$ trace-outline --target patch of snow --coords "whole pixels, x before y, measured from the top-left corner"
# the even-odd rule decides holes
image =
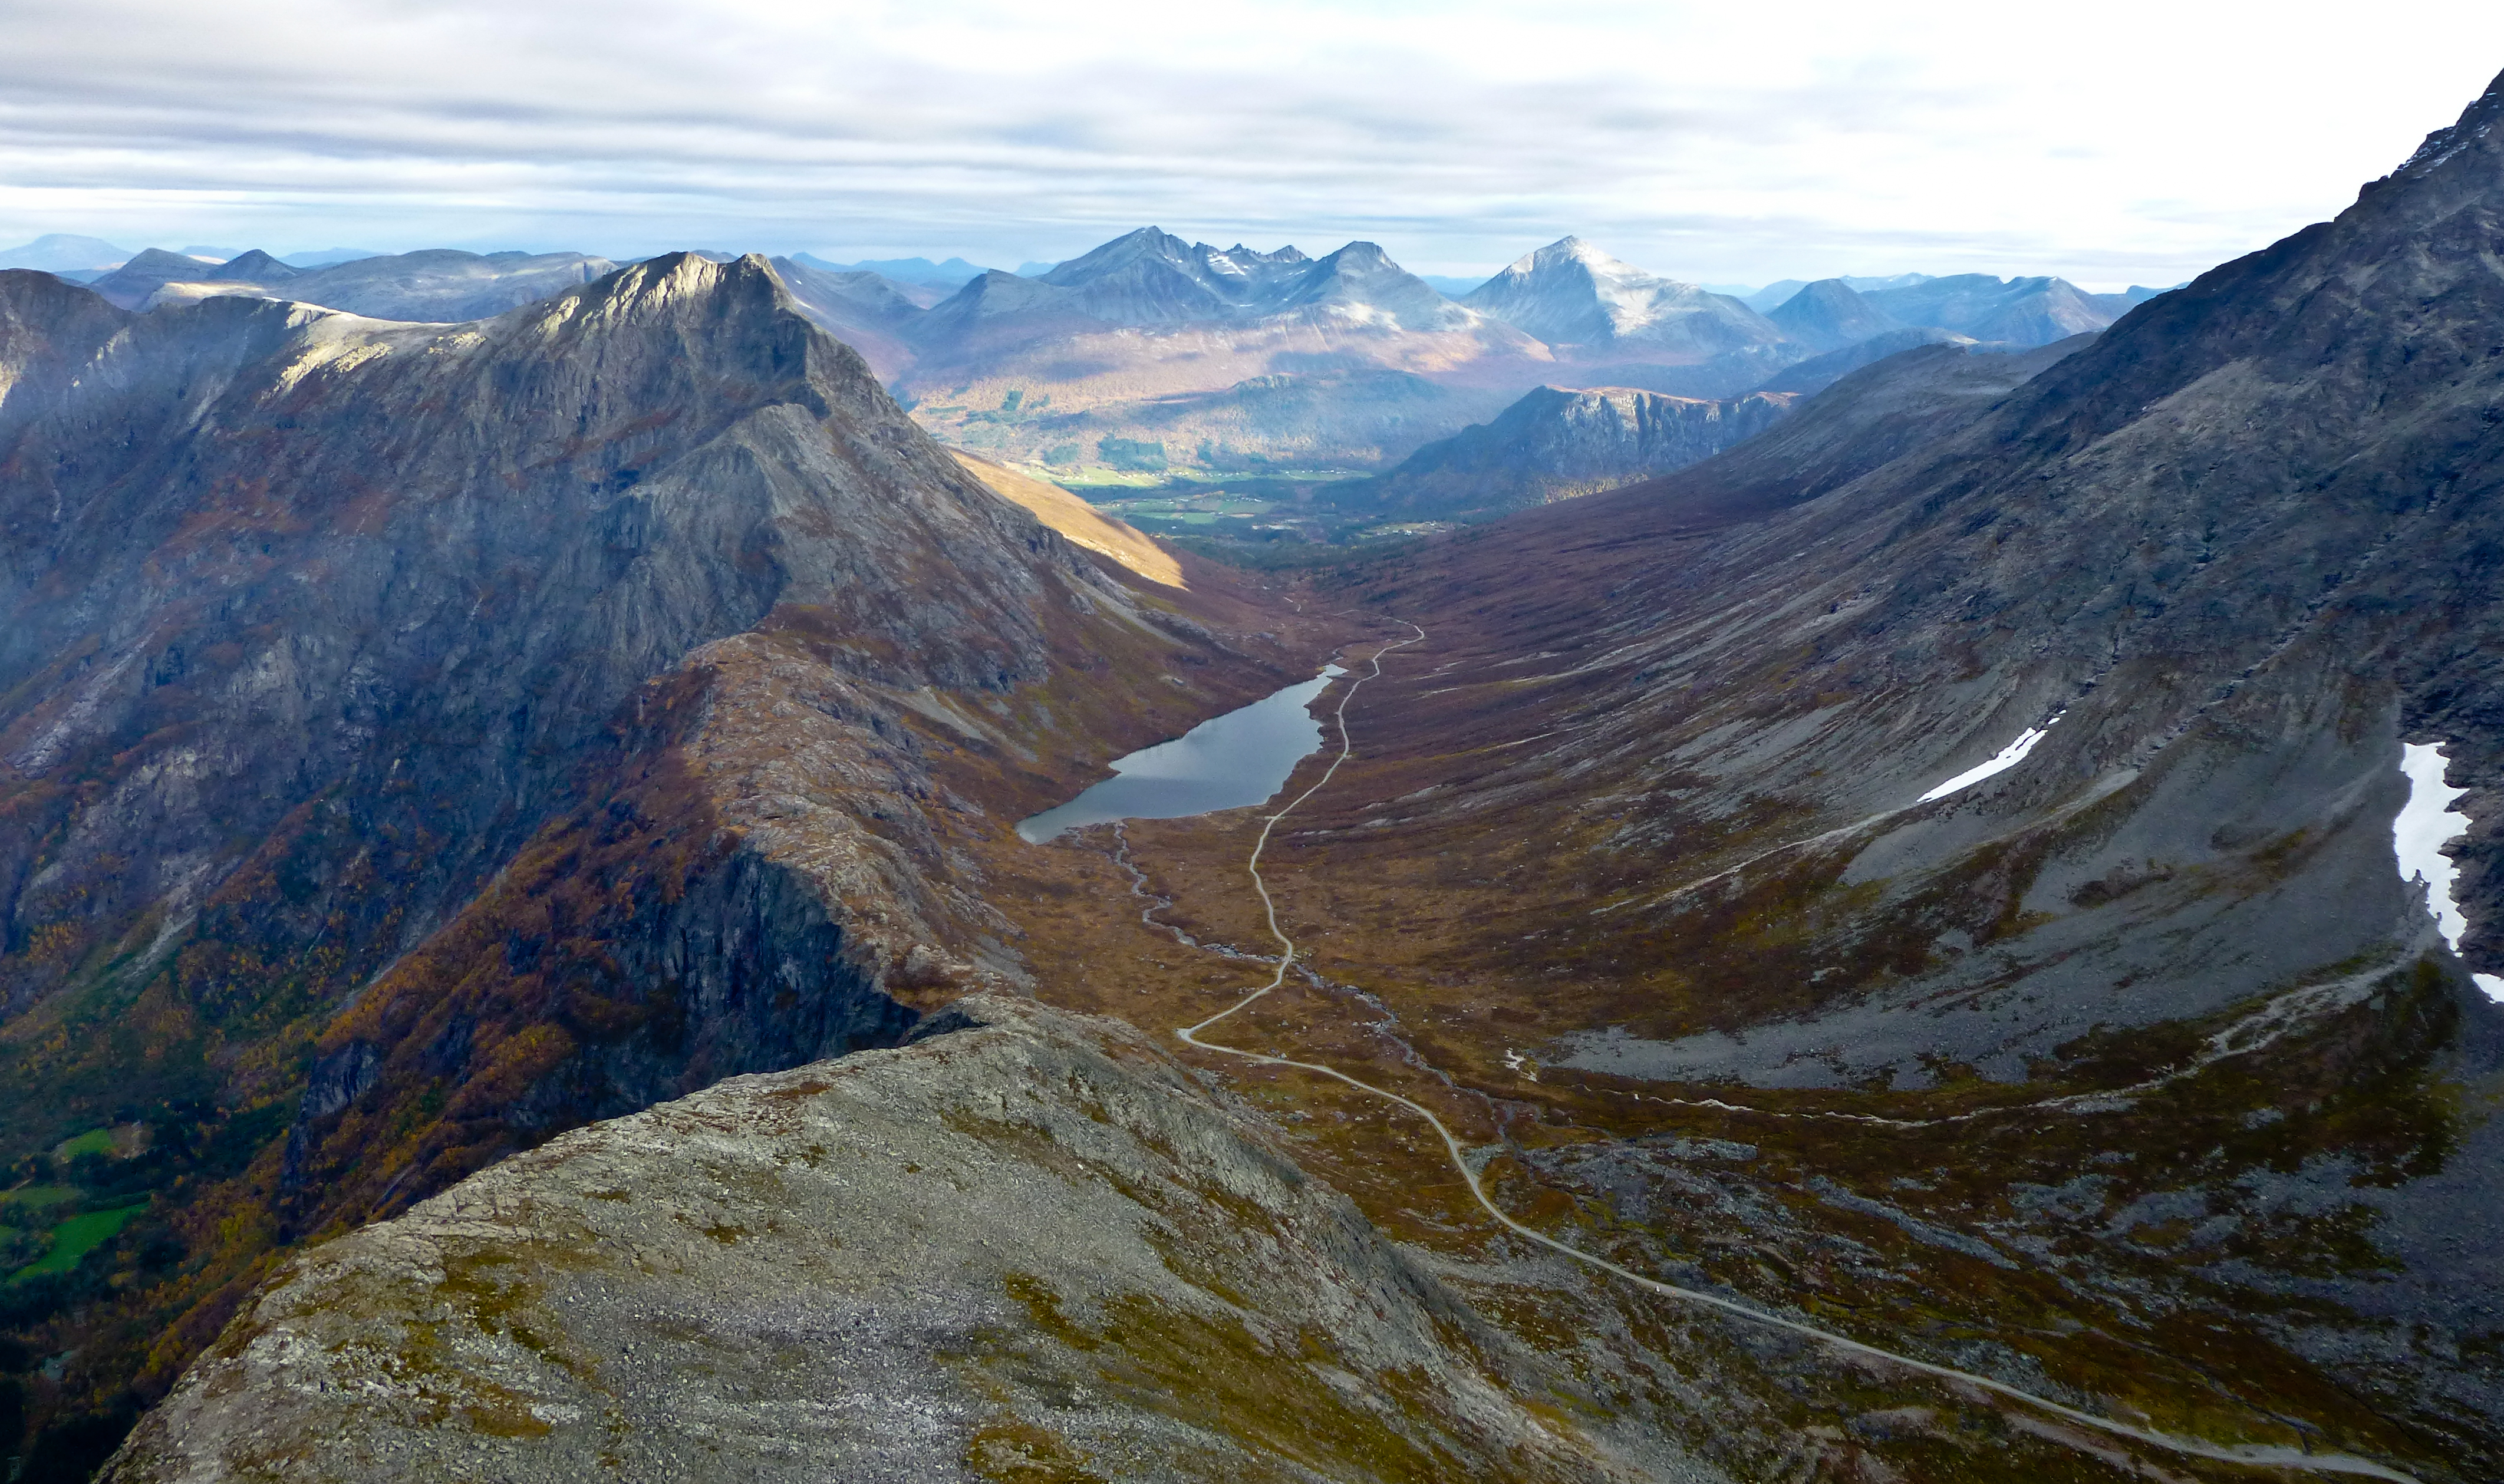
[[[1945,781],[1923,795],[1917,802],[1926,803],[1946,797],[1984,779],[2017,766],[2047,734],[2050,727],[2057,724],[2064,711],[2045,722],[2041,728],[2029,728],[2017,739],[1989,760]]]
[[[2393,822],[2395,855],[2403,882],[2424,882],[2429,908],[2448,946],[2457,954],[2468,924],[2453,896],[2458,867],[2441,847],[2465,834],[2472,820],[2451,805],[2468,791],[2446,783],[2447,763],[2441,743],[2404,743],[2401,770],[2411,785],[2409,799]],[[2474,981],[2490,998],[2504,1003],[2504,975],[2473,974]]]

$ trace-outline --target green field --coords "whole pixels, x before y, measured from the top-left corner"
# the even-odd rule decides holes
[[[115,1150],[113,1131],[110,1127],[99,1127],[80,1134],[60,1144],[54,1151],[55,1157],[66,1159],[88,1154],[110,1156]]]
[[[79,1192],[74,1187],[60,1185],[24,1187],[0,1193],[0,1206],[13,1206],[33,1209],[40,1209],[75,1198]]]
[[[37,1276],[71,1271],[87,1253],[115,1237],[146,1205],[145,1201],[112,1210],[88,1213],[68,1219],[53,1229],[51,1246],[45,1255],[14,1275],[10,1281],[14,1283]]]

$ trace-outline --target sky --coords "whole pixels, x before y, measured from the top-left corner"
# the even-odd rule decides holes
[[[51,231],[101,236],[126,247],[575,249],[623,258],[681,247],[868,257],[958,255],[998,267],[1064,258],[1143,224],[1226,246],[1330,248],[1369,238],[1415,271],[1474,276],[1569,232],[1653,271],[1709,284],[1915,271],[2061,274],[2093,289],[2170,285],[2337,212],[2481,92],[2504,64],[2504,5],[2427,0],[2386,24],[2351,5],[2122,1],[2084,7],[1582,0],[1568,7],[1464,0],[1043,5],[860,0],[259,0],[212,7],[193,0],[0,1],[0,248]]]

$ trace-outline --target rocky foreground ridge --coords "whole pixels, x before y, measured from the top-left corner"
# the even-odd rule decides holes
[[[240,1480],[566,1480],[1345,1479],[1708,1480],[1725,1477],[1595,1411],[1584,1382],[1484,1321],[1443,1276],[1380,1235],[1344,1196],[1304,1174],[1267,1122],[1194,1078],[1138,1030],[1009,998],[973,997],[931,1018],[909,1047],[724,1083],[691,1097],[569,1134],[478,1175],[399,1218],[329,1243],[279,1271],[131,1439],[105,1478],[126,1484]]]

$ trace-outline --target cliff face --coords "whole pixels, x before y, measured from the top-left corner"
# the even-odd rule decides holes
[[[1698,462],[1765,431],[1791,411],[1794,397],[1764,392],[1719,402],[1620,388],[1578,390],[1545,387],[1526,395],[1493,420],[1419,449],[1388,473],[1345,491],[1339,498],[1406,514],[1424,516],[1480,515],[1609,489]]]
[[[551,1132],[744,1072],[897,1042],[932,998],[1021,980],[1010,926],[982,901],[952,840],[999,828],[1096,762],[1269,687],[1273,641],[1220,641],[1226,599],[1163,587],[1152,601],[978,481],[904,417],[855,355],[803,319],[764,262],[661,259],[487,323],[421,328],[234,297],[131,316],[40,274],[0,277],[0,1074],[16,1091],[0,1121],[13,1159],[95,1123],[149,1124],[161,1272],[47,1290],[12,1310],[48,1352],[80,1350],[59,1404],[164,1383],[241,1294],[270,1245],[405,1204]]]
[[[250,1477],[271,1468],[303,1479],[641,1479],[1318,1478],[1718,1479],[1670,1446],[1614,1439],[1585,1385],[1480,1318],[1455,1286],[1377,1232],[1344,1196],[1306,1177],[1263,1119],[1202,1086],[1137,1030],[996,996],[960,1002],[909,1048],[729,1083],[636,1116],[574,1132],[475,1177],[400,1218],[326,1244],[280,1272],[132,1438],[107,1477],[125,1483]]]

